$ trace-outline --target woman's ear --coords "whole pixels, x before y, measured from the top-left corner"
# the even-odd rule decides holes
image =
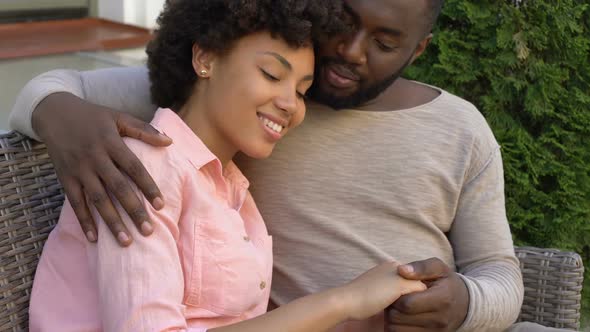
[[[206,78],[210,77],[213,67],[214,57],[212,53],[204,50],[197,44],[194,44],[192,50],[192,62],[193,68],[195,72],[198,76],[202,78]]]

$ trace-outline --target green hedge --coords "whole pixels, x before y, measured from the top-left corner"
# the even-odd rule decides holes
[[[524,0],[502,1],[480,0],[447,0],[431,46],[415,65],[408,69],[405,76],[442,87],[474,103],[486,117],[502,147],[505,168],[507,211],[516,244],[574,250],[582,255],[586,266],[583,312],[590,313],[590,2],[586,0]]]

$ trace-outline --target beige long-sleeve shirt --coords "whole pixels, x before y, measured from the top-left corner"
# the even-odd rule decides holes
[[[473,105],[440,89],[440,95],[431,102],[409,109],[393,111],[364,109],[336,111],[310,103],[304,124],[282,140],[268,160],[257,161],[240,158],[237,162],[252,184],[251,190],[274,240],[275,261],[271,299],[280,305],[303,295],[347,282],[379,262],[390,259],[406,262],[438,257],[460,273],[469,290],[470,304],[468,315],[461,331],[494,331],[506,329],[517,317],[523,297],[523,285],[505,213],[503,171],[500,149],[486,121]],[[124,68],[89,72],[55,71],[39,76],[28,84],[19,96],[11,117],[11,127],[36,138],[29,120],[36,104],[53,91],[66,91],[93,102],[149,120],[156,108],[149,100],[149,84],[145,68]],[[382,331],[380,316],[350,328],[359,331]]]

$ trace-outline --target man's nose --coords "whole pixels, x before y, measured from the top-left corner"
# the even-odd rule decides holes
[[[346,61],[352,64],[359,65],[365,65],[367,61],[366,51],[367,45],[365,33],[362,31],[357,31],[347,36],[341,40],[338,46],[337,50],[338,54]]]

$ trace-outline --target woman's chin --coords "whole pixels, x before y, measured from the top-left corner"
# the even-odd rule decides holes
[[[270,157],[274,148],[274,144],[263,144],[265,145],[260,145],[255,147],[251,147],[247,149],[242,149],[241,152],[251,158],[258,159],[265,159],[269,157]]]

